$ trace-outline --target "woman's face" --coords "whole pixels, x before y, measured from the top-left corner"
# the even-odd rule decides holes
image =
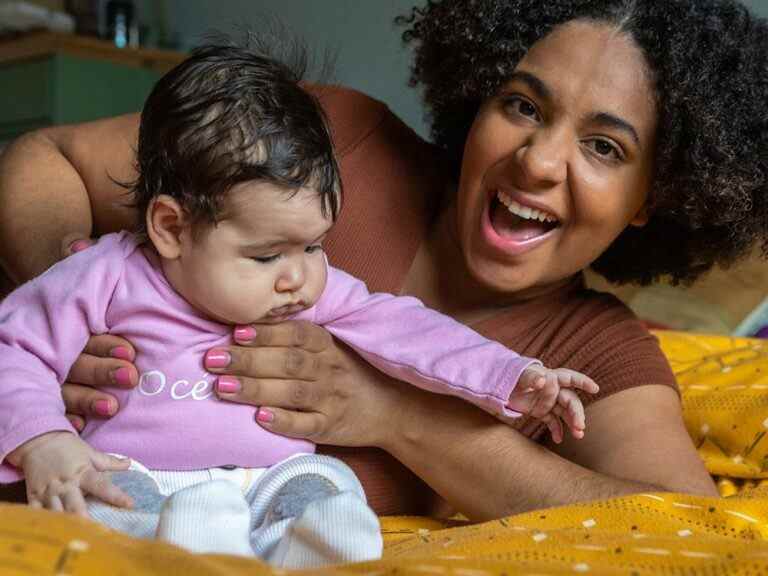
[[[655,108],[644,56],[632,40],[608,25],[574,22],[560,27],[534,45],[496,95],[481,106],[465,145],[457,204],[457,224],[460,243],[469,273],[487,289],[520,295],[556,285],[590,265],[627,226],[642,226],[647,220],[646,207],[653,168],[656,120]]]

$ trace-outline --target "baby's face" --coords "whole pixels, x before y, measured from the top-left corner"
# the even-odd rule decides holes
[[[190,231],[185,232],[175,286],[190,303],[216,320],[229,324],[276,323],[297,312],[315,304],[325,287],[326,269],[322,243],[333,222],[321,213],[321,199],[314,190],[302,189],[290,198],[288,193],[272,184],[261,182],[248,182],[237,186],[228,193],[225,205],[225,216],[217,225],[201,232],[199,237],[192,239]]]

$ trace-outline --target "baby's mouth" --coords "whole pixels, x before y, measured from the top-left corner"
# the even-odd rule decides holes
[[[489,215],[492,227],[499,236],[512,241],[521,242],[528,241],[543,235],[560,226],[560,222],[555,216],[536,209],[525,206],[517,202],[504,192],[499,191],[492,197],[489,209]]]
[[[267,313],[267,317],[281,317],[286,316],[297,313],[301,311],[305,308],[305,304],[292,304],[274,308]]]

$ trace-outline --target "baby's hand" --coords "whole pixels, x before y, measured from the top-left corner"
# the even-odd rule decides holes
[[[13,458],[24,471],[29,506],[59,511],[66,511],[88,517],[84,493],[89,494],[115,506],[128,508],[132,506],[132,499],[110,481],[107,471],[128,469],[131,461],[121,459],[96,451],[78,437],[68,432],[53,432],[34,438],[12,452]]]
[[[568,426],[574,438],[582,438],[584,434],[585,422],[583,405],[574,390],[581,390],[592,395],[600,390],[597,384],[588,377],[578,372],[565,368],[549,369],[539,365],[532,365],[524,370],[507,404],[509,408],[537,419],[546,424],[555,442],[560,443],[563,437],[562,420]]]

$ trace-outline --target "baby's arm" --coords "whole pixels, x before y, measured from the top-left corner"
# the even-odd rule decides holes
[[[52,432],[44,434],[26,442],[11,452],[7,458],[8,462],[22,469],[25,475],[28,502],[30,506],[74,513],[87,517],[87,511],[84,494],[90,494],[109,504],[120,507],[132,507],[132,499],[110,482],[108,476],[102,472],[127,469],[131,462],[96,451],[77,436],[68,432]]]
[[[522,357],[500,344],[489,340],[449,317],[427,308],[417,299],[386,294],[370,294],[362,282],[339,270],[329,268],[328,286],[317,306],[314,320],[354,349],[369,362],[385,373],[429,391],[457,396],[503,419],[518,417],[522,413],[509,406],[510,397],[522,374],[528,369],[541,364],[537,360]]]
[[[60,386],[91,333],[106,333],[106,310],[121,276],[125,259],[125,243],[114,236],[108,236],[91,248],[57,264],[40,277],[21,286],[0,303],[0,463],[5,462],[9,455],[32,440],[52,432],[75,432],[65,415]],[[9,467],[1,467],[0,480],[8,482],[18,478]]]

